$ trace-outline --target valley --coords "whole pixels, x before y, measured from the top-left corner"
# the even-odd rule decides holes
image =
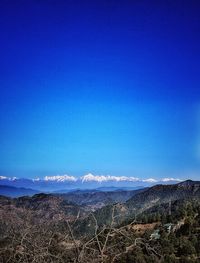
[[[24,196],[15,198],[0,196],[0,254],[1,262],[78,262],[82,263],[93,262],[109,263],[126,262],[146,263],[153,262],[175,262],[179,263],[192,262],[199,262],[200,242],[200,182],[188,180],[177,184],[169,185],[156,185],[152,187],[136,190],[94,191],[78,191],[62,194],[47,194],[41,193],[30,196]]]

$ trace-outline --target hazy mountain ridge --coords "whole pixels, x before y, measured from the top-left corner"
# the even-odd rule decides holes
[[[0,185],[0,195],[2,195],[12,197],[18,197],[28,195],[26,196],[31,196],[36,194],[40,192],[39,191],[28,188],[21,188],[12,186],[4,185]]]
[[[39,194],[35,191],[31,189],[19,188],[7,186],[0,186],[0,195],[11,197],[16,197],[14,203],[17,204],[21,202],[25,207],[29,206],[31,209],[37,204],[40,199],[44,203],[54,199],[62,200],[65,202],[79,206],[84,206],[84,210],[95,210],[109,204],[119,203],[117,202],[123,203],[125,202],[134,195],[146,189],[128,190],[124,190],[106,191],[106,188],[102,191],[96,189],[92,190],[80,190],[72,191],[65,193],[55,193],[47,194],[41,193]]]
[[[119,203],[123,203],[125,202],[133,196],[138,193],[144,191],[144,189],[132,190],[124,190],[106,191],[106,188],[104,188],[104,191],[100,191],[96,190],[92,191],[77,191],[64,194],[58,194],[58,196],[59,196],[65,200],[69,201],[78,205],[91,205],[102,204],[103,206],[107,204],[111,204],[121,202]]]

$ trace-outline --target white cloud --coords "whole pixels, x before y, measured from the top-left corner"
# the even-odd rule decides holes
[[[174,181],[181,182],[182,180],[178,178],[164,178],[160,180],[163,182],[167,182]]]
[[[102,175],[94,175],[90,173],[81,177],[82,182],[87,182],[91,181],[102,182],[114,181],[118,182],[127,181],[133,182],[135,181],[139,181],[139,178],[134,177],[118,176]]]
[[[55,181],[59,182],[72,181],[74,182],[77,181],[77,178],[73,177],[75,176],[63,175],[58,175],[56,176],[45,176],[44,179],[46,181]]]

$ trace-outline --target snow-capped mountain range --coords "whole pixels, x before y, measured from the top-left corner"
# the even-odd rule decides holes
[[[11,177],[0,176],[0,185],[7,185],[11,186],[20,187],[31,188],[36,190],[45,191],[69,190],[76,189],[93,189],[101,187],[116,187],[120,188],[125,187],[144,187],[151,186],[157,184],[170,184],[179,182],[183,181],[177,178],[163,178],[159,180],[152,178],[142,179],[135,177],[120,176],[102,175],[95,175],[90,173],[80,177],[77,177],[65,174],[63,175],[46,176],[43,178],[36,178],[32,179]]]

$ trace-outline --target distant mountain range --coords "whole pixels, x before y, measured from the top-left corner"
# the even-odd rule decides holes
[[[127,188],[122,189],[105,187],[106,188],[89,189],[85,190],[85,189],[80,190],[80,189],[76,190],[66,191],[64,190],[52,192],[51,194],[73,203],[77,205],[81,205],[88,206],[93,209],[99,208],[108,204],[112,204],[118,202],[125,202],[135,194],[145,190],[146,188],[139,189],[136,187],[131,189]],[[0,195],[14,198],[18,197],[27,196],[32,196],[36,194],[42,193],[43,192],[27,188],[21,188],[10,186],[4,185],[0,185]]]
[[[80,217],[77,222],[77,234],[82,232],[87,233],[93,231],[94,221],[90,216],[91,211],[95,211],[94,214],[100,225],[104,225],[109,224],[112,215],[113,205],[115,205],[116,224],[121,224],[128,220],[132,220],[137,215],[155,207],[161,206],[164,204],[169,204],[177,200],[190,200],[194,199],[200,201],[200,182],[188,180],[186,181],[171,185],[157,185],[147,188],[136,190],[121,190],[104,192],[96,190],[81,190],[63,194],[37,194],[31,197],[26,196],[13,199],[12,198],[0,196],[0,204],[3,212],[7,213],[11,207],[20,213],[22,213],[21,207],[22,208],[28,211],[32,211],[38,218],[44,217],[54,220],[58,220],[55,218],[65,218],[74,219],[80,212]],[[34,193],[29,189],[14,189],[3,185],[0,189],[4,188],[13,191],[21,191],[28,195]]]
[[[114,176],[106,175],[108,176],[100,175],[94,175],[90,173],[78,178],[71,176],[67,175],[47,176],[42,179],[39,178],[33,179],[9,177],[0,176],[0,185],[13,186],[11,187],[28,188],[42,192],[54,192],[61,191],[65,192],[77,189],[94,189],[99,188],[103,189],[107,188],[116,190],[117,189],[123,189],[127,188],[132,189],[146,187],[161,183],[162,184],[171,184],[176,183],[182,180],[175,178],[165,178],[158,180],[151,178],[145,179],[141,179],[134,177],[118,176]]]
[[[117,204],[116,209],[116,213],[118,213],[118,218],[123,220],[125,217],[129,217],[134,214],[144,211],[156,205],[158,205],[176,200],[192,198],[200,198],[200,182],[198,181],[187,180],[176,184],[164,185],[159,184],[155,186],[132,190],[128,189],[109,188],[91,189],[86,190],[84,189],[76,190],[72,190],[68,192],[55,192],[51,194],[40,194],[46,196],[54,196],[55,200],[57,198],[64,201],[75,205],[76,206],[85,207],[86,210],[93,210],[93,211],[98,209],[98,213],[101,213],[101,209],[100,208],[109,210],[109,205]],[[31,196],[38,194],[38,191],[29,188],[19,188],[11,186],[4,185],[0,185],[0,195],[12,197]],[[26,200],[32,200],[31,197]],[[104,214],[106,215],[106,213],[102,212]]]
[[[39,191],[27,188],[21,188],[10,186],[4,185],[0,185],[0,195],[11,197],[29,196],[30,196],[34,195],[38,193],[39,193]]]

